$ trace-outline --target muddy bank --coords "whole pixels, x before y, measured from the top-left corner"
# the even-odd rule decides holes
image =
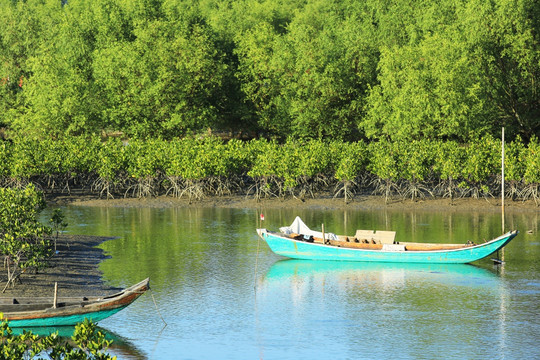
[[[275,198],[264,199],[257,201],[253,198],[240,195],[236,196],[207,197],[200,200],[190,202],[188,198],[176,198],[165,196],[142,198],[128,198],[102,199],[89,195],[80,196],[57,196],[49,198],[50,203],[62,205],[69,204],[81,206],[118,207],[151,207],[155,208],[178,207],[221,207],[261,209],[270,208],[289,208],[341,210],[374,210],[383,209],[396,210],[443,211],[468,211],[501,212],[501,199],[492,198],[482,199],[463,198],[454,200],[433,198],[414,201],[410,200],[391,200],[386,204],[383,197],[375,196],[358,196],[346,204],[343,199],[337,199],[330,197],[320,196],[316,198],[307,198],[303,200],[292,198],[279,199]],[[506,199],[505,204],[505,212],[540,212],[540,207],[536,205],[534,201],[513,201]]]
[[[8,288],[4,293],[0,293],[0,297],[29,296],[54,296],[54,283],[58,282],[58,296],[77,296],[110,294],[119,290],[105,284],[101,278],[102,273],[99,269],[100,262],[108,257],[102,249],[95,247],[103,242],[112,239],[105,237],[69,235],[61,235],[57,245],[58,252],[50,259],[50,266],[36,274],[28,273],[21,275],[20,282],[12,288]],[[3,289],[7,278],[5,273],[0,273],[0,283]]]

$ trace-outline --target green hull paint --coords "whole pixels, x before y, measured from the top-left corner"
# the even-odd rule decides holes
[[[125,306],[101,311],[91,313],[71,315],[67,316],[60,316],[45,318],[40,318],[20,320],[11,320],[7,322],[10,327],[43,327],[66,326],[72,326],[77,324],[83,322],[85,318],[96,322],[100,321],[108,317],[113,315],[123,309]]]
[[[98,322],[120,311],[129,305],[150,288],[148,278],[140,282],[115,294],[108,295],[103,297],[64,297],[56,298],[57,306],[53,306],[53,299],[43,298],[26,297],[10,298],[2,298],[0,304],[0,311],[8,322],[9,326],[13,328],[29,328],[44,327],[73,326],[88,319],[94,322]]]

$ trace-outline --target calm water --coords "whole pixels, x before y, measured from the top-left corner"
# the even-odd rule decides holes
[[[507,229],[518,229],[522,233],[503,251],[506,263],[500,270],[487,260],[471,265],[450,266],[344,263],[285,260],[273,254],[264,242],[259,242],[255,233],[257,210],[206,208],[182,209],[95,208],[63,207],[69,224],[67,233],[117,237],[101,246],[111,257],[100,265],[106,281],[113,286],[124,287],[150,276],[152,290],[128,308],[98,324],[118,340],[114,353],[121,359],[377,359],[385,358],[412,359],[452,358],[475,359],[508,359],[539,358],[540,324],[540,213],[506,215]],[[327,231],[353,234],[356,228],[397,230],[397,240],[404,241],[463,243],[468,240],[478,242],[501,235],[501,219],[498,213],[457,213],[267,209],[264,226],[271,229],[290,224],[298,214],[311,228],[324,224]]]

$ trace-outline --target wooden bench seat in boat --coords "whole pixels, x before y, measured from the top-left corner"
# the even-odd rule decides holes
[[[358,242],[362,242],[362,240],[366,240],[370,243],[381,244],[394,244],[395,240],[396,232],[394,231],[388,231],[380,230],[376,231],[370,230],[357,230],[354,237]]]

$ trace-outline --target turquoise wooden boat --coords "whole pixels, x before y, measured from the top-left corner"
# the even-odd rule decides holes
[[[84,321],[85,318],[96,322],[100,321],[116,313],[128,306],[147,290],[149,289],[149,279],[147,278],[141,282],[112,295],[100,297],[60,297],[56,299],[56,305],[53,298],[0,298],[0,313],[2,313],[4,318],[8,320],[8,325],[13,328],[68,326],[72,326]]]
[[[499,250],[507,244],[518,234],[517,230],[511,231],[492,240],[481,244],[476,244],[469,242],[462,244],[447,244],[400,242],[395,241],[395,232],[385,231],[357,230],[355,236],[344,236],[310,230],[298,216],[291,226],[280,228],[280,232],[273,232],[263,228],[257,229],[258,234],[265,240],[273,252],[279,255],[291,258],[317,260],[361,261],[378,262],[423,263],[469,263],[485,258]]]

